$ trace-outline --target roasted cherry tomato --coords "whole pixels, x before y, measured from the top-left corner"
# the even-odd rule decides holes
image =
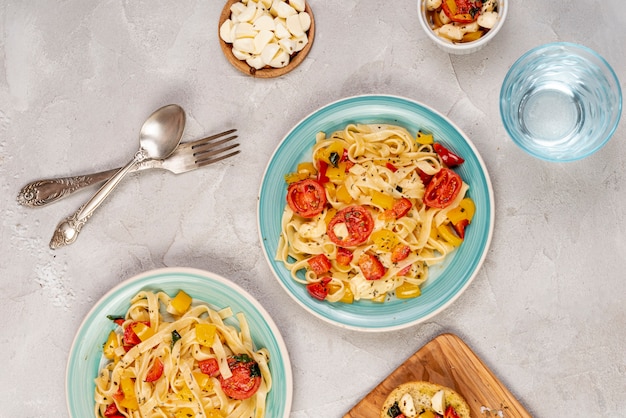
[[[394,212],[396,219],[398,219],[404,216],[408,213],[412,206],[412,204],[410,200],[404,197],[400,199],[395,201],[393,205],[392,210]]]
[[[391,262],[396,263],[403,260],[409,256],[410,252],[410,247],[404,244],[399,244],[393,248],[391,255]]]
[[[452,405],[449,405],[444,412],[444,418],[459,418],[459,416],[456,411],[453,407]]]
[[[312,179],[306,179],[289,185],[287,193],[287,202],[291,209],[298,215],[307,218],[315,217],[323,211],[327,202],[325,191],[324,187],[318,182]]]
[[[442,168],[431,180],[426,188],[423,200],[426,205],[430,207],[442,209],[450,205],[457,196],[462,186],[462,181],[459,175],[447,168]]]
[[[233,376],[229,378],[225,379],[220,375],[219,379],[221,387],[225,394],[232,399],[241,400],[248,399],[256,393],[261,383],[261,373],[257,362],[245,354],[243,355],[233,356],[228,358],[228,364]]]
[[[425,172],[418,168],[417,167],[417,172],[424,186],[427,186],[433,176],[425,173]]]
[[[218,376],[220,372],[219,369],[219,364],[216,358],[210,358],[209,359],[198,361],[198,365],[202,373],[212,377]]]
[[[359,245],[367,241],[374,227],[374,221],[369,211],[361,205],[353,205],[338,211],[328,224],[327,231],[330,240],[339,246],[346,247]],[[343,225],[345,226],[345,230],[341,230]],[[344,237],[343,233],[347,234]]]
[[[481,11],[482,1],[462,0],[442,0],[442,8],[447,17],[451,19],[452,21],[460,23],[470,23],[476,20]]]
[[[116,403],[111,403],[113,404],[108,405],[106,409],[105,408],[104,416],[109,418],[122,417],[121,413],[120,415]]]
[[[331,264],[329,260],[325,254],[319,254],[309,259],[308,262],[309,265],[315,274],[319,276],[331,270]]]
[[[395,172],[399,169],[389,162],[388,161],[385,165],[390,171]]]
[[[463,219],[454,224],[453,223],[453,227],[458,236],[462,239],[464,239],[466,227],[470,224],[469,220],[465,219]]]
[[[130,323],[124,330],[123,341],[123,345],[128,348],[129,348],[138,344],[141,343],[141,340],[133,330],[133,325],[136,321]],[[150,322],[141,322],[150,327]]]
[[[338,247],[337,250],[336,260],[338,264],[345,266],[348,266],[352,260],[353,256],[353,252],[348,249],[342,247]]]
[[[358,264],[360,269],[364,276],[368,280],[377,280],[381,278],[385,273],[385,268],[377,257],[373,254],[365,253],[359,259]]]
[[[449,167],[453,167],[462,164],[465,160],[452,152],[439,143],[435,143],[433,146],[435,151],[439,156],[444,163]]]
[[[161,360],[157,357],[155,359],[153,364],[146,376],[145,382],[153,382],[157,380],[162,376],[164,369],[164,365]]]
[[[325,299],[328,294],[330,289],[329,290],[328,284],[332,279],[329,277],[324,277],[320,282],[316,282],[310,283],[306,285],[306,289],[311,296],[316,299],[322,301]]]
[[[317,163],[318,167],[317,180],[322,185],[326,183],[330,180],[326,173],[327,173],[328,168],[329,166],[327,162],[320,160]]]

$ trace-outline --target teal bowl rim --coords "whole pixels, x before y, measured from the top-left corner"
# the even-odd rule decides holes
[[[596,51],[584,45],[576,43],[559,41],[542,44],[532,48],[519,57],[511,66],[507,72],[503,80],[500,92],[499,105],[501,120],[507,133],[516,145],[528,154],[545,161],[554,162],[571,162],[580,160],[593,154],[605,146],[614,134],[619,124],[621,118],[623,102],[622,91],[619,80],[615,71],[606,59]],[[605,136],[596,146],[583,154],[568,158],[552,158],[544,154],[539,153],[525,147],[517,137],[512,132],[504,116],[505,109],[507,88],[515,70],[527,60],[531,56],[546,50],[551,50],[564,47],[573,50],[580,50],[596,58],[605,66],[612,78],[615,84],[618,101],[617,105],[618,109],[617,116],[610,131]]]

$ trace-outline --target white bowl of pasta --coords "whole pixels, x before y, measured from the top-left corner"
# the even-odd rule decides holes
[[[281,141],[269,162],[259,192],[258,221],[262,248],[273,273],[288,294],[310,313],[337,326],[364,331],[384,331],[402,328],[421,322],[443,310],[459,296],[477,274],[490,244],[493,227],[493,192],[485,166],[472,142],[447,118],[424,104],[396,96],[366,95],[347,98],[327,105],[304,118]]]
[[[67,403],[70,417],[79,418],[90,416],[146,416],[147,411],[165,416],[196,416],[219,417],[231,414],[255,417],[289,417],[292,399],[292,374],[287,350],[279,330],[263,307],[239,286],[213,273],[187,268],[165,268],[147,272],[126,280],[103,296],[86,316],[77,333],[69,355],[66,377]]]
[[[419,22],[426,35],[441,49],[449,53],[460,55],[476,52],[485,47],[497,34],[504,25],[508,11],[508,0],[418,0],[417,5]]]

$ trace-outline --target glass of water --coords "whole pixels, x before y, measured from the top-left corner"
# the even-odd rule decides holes
[[[500,113],[505,128],[516,144],[533,156],[546,160],[560,162],[579,160],[597,151],[609,140],[617,127],[621,115],[622,99],[620,85],[615,73],[606,60],[589,48],[571,43],[558,42],[543,45],[528,51],[513,64],[504,79],[500,94]]]

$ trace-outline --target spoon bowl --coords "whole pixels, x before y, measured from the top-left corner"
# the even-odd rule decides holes
[[[137,164],[149,160],[164,159],[174,152],[181,140],[183,133],[186,119],[184,110],[179,105],[171,104],[156,110],[144,123],[141,129],[139,141],[140,147],[131,161],[106,182],[90,200],[82,206],[72,215],[61,221],[55,230],[50,245],[50,249],[55,249],[71,244],[76,240],[81,229],[94,212],[121,181]]]
[[[180,142],[184,130],[185,122],[185,114],[182,108],[174,103],[163,107],[154,112],[144,123],[141,129],[139,141],[141,149],[144,149],[147,159],[163,159],[169,156],[173,152]]]

